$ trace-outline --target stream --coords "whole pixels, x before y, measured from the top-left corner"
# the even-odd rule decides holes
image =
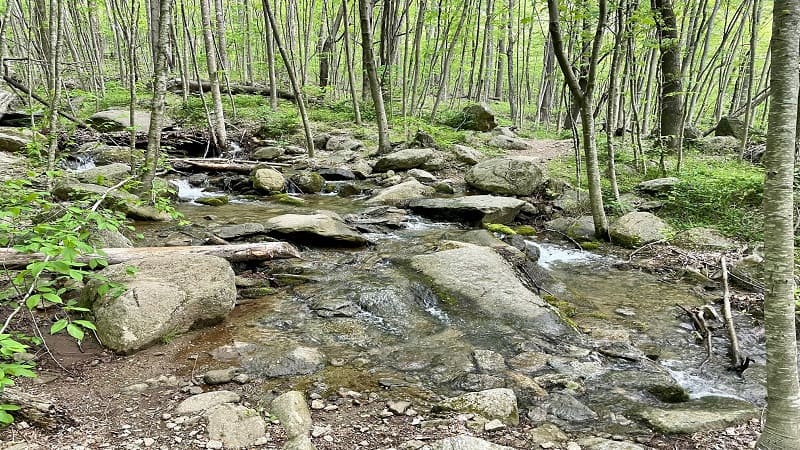
[[[574,250],[566,243],[526,238],[539,249],[538,267],[543,288],[570,310],[569,317],[582,333],[574,337],[548,337],[527,325],[499,321],[439,298],[409,266],[408,258],[438,250],[447,241],[475,242],[476,236],[487,234],[452,223],[436,222],[410,215],[400,228],[389,233],[365,233],[372,244],[362,249],[336,249],[300,247],[304,259],[265,262],[259,269],[282,287],[264,298],[244,301],[230,319],[225,336],[209,337],[220,350],[213,359],[241,364],[250,373],[263,376],[276,386],[289,381],[274,372],[273,363],[297,346],[319,349],[325,357],[325,367],[312,375],[291,379],[291,383],[312,383],[316,390],[384,386],[406,391],[418,397],[433,399],[463,392],[504,386],[505,377],[475,373],[472,352],[478,348],[502,354],[513,371],[526,373],[549,390],[554,386],[566,389],[598,415],[591,421],[564,415],[567,429],[589,429],[629,435],[641,430],[623,418],[642,404],[661,404],[646,392],[654,385],[677,386],[692,399],[727,398],[744,400],[760,405],[764,403],[764,339],[749,316],[738,314],[735,318],[743,351],[755,361],[742,375],[728,370],[727,343],[722,327],[715,333],[713,358],[704,366],[705,350],[692,331],[690,320],[676,305],[691,307],[714,302],[722,293],[675,281],[664,281],[650,274],[618,268],[620,261],[611,256]],[[210,194],[179,180],[180,212],[193,224],[185,234],[194,235],[219,225],[259,222],[280,214],[304,214],[326,209],[342,216],[362,212],[366,207],[360,199],[323,195],[303,195],[304,205],[290,205],[268,200],[233,199],[226,205],[211,207],[192,203],[195,198]],[[136,228],[151,242],[167,240],[181,233],[172,225],[140,223]],[[531,362],[521,356],[547,353],[547,362],[530,371]],[[536,411],[536,397],[517,391],[522,406]]]

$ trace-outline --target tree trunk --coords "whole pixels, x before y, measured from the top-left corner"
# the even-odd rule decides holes
[[[202,27],[206,52],[206,59],[212,96],[213,110],[214,131],[216,136],[217,145],[223,150],[227,148],[227,132],[226,128],[221,95],[215,44],[212,30],[210,5],[209,0],[200,0],[202,23]]]
[[[346,63],[346,68],[348,77],[348,81],[351,99],[353,104],[354,116],[356,125],[361,126],[362,124],[362,120],[359,103],[359,99],[357,95],[355,72],[351,47],[350,43],[349,18],[346,6],[348,0],[342,0],[342,5],[344,25],[344,43]]]
[[[159,22],[156,58],[154,62],[155,71],[153,78],[153,96],[151,107],[150,123],[147,147],[141,181],[145,192],[150,192],[155,173],[161,146],[161,133],[163,120],[165,112],[166,84],[168,76],[168,70],[167,65],[169,37],[173,0],[160,0],[159,5],[160,18]]]
[[[591,207],[596,236],[601,239],[609,240],[608,231],[608,222],[603,203],[597,154],[596,138],[594,128],[594,102],[593,98],[597,69],[604,30],[607,17],[607,0],[599,0],[599,14],[598,21],[591,47],[591,53],[588,60],[588,69],[583,86],[573,70],[564,50],[559,22],[559,11],[558,0],[548,0],[549,24],[549,30],[557,60],[574,99],[578,101],[580,108],[582,131],[582,143],[585,154],[589,193]]]
[[[378,77],[376,64],[372,47],[372,34],[370,17],[367,13],[367,9],[366,0],[358,0],[362,39],[362,43],[364,59],[362,63],[369,82],[369,87],[374,104],[377,118],[379,141],[378,152],[382,154],[391,152],[391,145],[389,139],[389,130],[385,107]]]
[[[800,450],[800,383],[798,379],[795,304],[793,202],[794,156],[798,100],[798,52],[800,48],[800,0],[787,0],[774,3],[772,37],[772,72],[770,84],[774,94],[770,106],[766,153],[763,161],[766,173],[763,204],[764,218],[765,281],[767,286],[764,303],[764,316],[767,351],[767,402],[764,429],[757,443],[757,448],[767,450]]]
[[[295,95],[304,130],[304,133],[309,157],[313,158],[315,153],[314,145],[307,113],[305,106],[305,100],[300,85],[297,80],[293,64],[281,42],[278,32],[278,26],[272,11],[268,0],[263,0],[263,6],[272,31],[274,42],[277,47],[287,69],[291,85]]]

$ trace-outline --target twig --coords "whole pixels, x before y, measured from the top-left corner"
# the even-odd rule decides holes
[[[100,205],[112,191],[116,190],[135,178],[135,176],[131,176],[121,181],[115,185],[108,188],[97,200],[90,209],[90,211],[96,211]]]
[[[729,354],[734,368],[742,366],[742,359],[738,340],[732,316],[730,300],[727,265],[725,256],[721,256],[721,260],[723,289],[723,310],[724,322],[727,329],[730,342]]]
[[[568,235],[560,231],[553,229],[549,228],[545,228],[545,231],[552,232],[556,233],[564,237],[573,243],[581,252],[584,251],[583,247],[574,239]]]
[[[2,328],[0,328],[0,335],[6,330],[14,316],[19,313],[23,305],[32,294],[36,287],[36,284],[41,275],[41,270],[33,279],[30,286],[28,290],[22,298],[19,303],[17,307],[9,316],[6,320]],[[52,255],[47,255],[43,261],[45,265],[50,259]]]
[[[630,254],[627,262],[630,263],[635,255],[639,252],[643,250],[652,246],[666,242],[666,239],[660,239],[662,240],[655,241],[644,245],[636,249]]]

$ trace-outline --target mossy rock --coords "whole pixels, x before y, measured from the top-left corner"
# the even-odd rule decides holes
[[[202,197],[195,200],[196,203],[209,206],[219,206],[224,205],[229,203],[229,198],[226,196],[211,196],[207,197]]]
[[[534,227],[527,225],[522,225],[517,227],[513,230],[518,234],[524,236],[535,236],[536,234],[536,230]]]
[[[305,201],[301,198],[293,196],[288,194],[283,193],[281,194],[274,195],[270,197],[271,200],[276,202],[291,205],[300,206],[305,205]]]
[[[239,289],[239,296],[245,299],[253,299],[265,297],[273,294],[277,291],[273,288],[269,287],[253,287],[249,288]]]
[[[489,223],[485,223],[484,226],[488,231],[508,235],[514,235],[518,233],[506,225],[501,224]]]

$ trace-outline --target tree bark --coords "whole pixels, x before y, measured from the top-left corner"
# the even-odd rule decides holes
[[[151,187],[155,174],[161,147],[161,133],[165,111],[166,85],[168,73],[167,61],[168,45],[171,20],[173,16],[172,11],[173,0],[160,0],[160,15],[156,56],[154,63],[155,70],[153,78],[153,97],[151,105],[150,125],[148,136],[148,141],[141,181],[145,192],[150,192]]]
[[[376,63],[372,46],[372,38],[371,19],[367,12],[366,0],[358,0],[361,29],[363,53],[364,59],[362,63],[369,82],[369,88],[375,108],[379,139],[378,152],[382,154],[391,152],[391,145],[389,139],[389,129],[383,97],[380,86],[377,71]]]
[[[211,15],[209,0],[200,0],[203,34],[206,53],[206,60],[211,88],[214,116],[213,114],[214,131],[216,136],[217,145],[223,150],[227,148],[227,132],[226,128],[221,95],[219,77],[219,71],[217,63],[216,50],[212,29],[210,13]]]
[[[549,22],[549,30],[557,60],[573,97],[580,105],[582,132],[582,144],[585,154],[589,193],[591,207],[596,236],[601,239],[609,240],[608,231],[608,222],[603,203],[594,126],[594,92],[597,68],[604,29],[607,17],[606,0],[599,0],[599,18],[592,45],[584,87],[574,72],[564,51],[559,21],[559,11],[558,0],[548,0]]]
[[[764,187],[764,244],[765,256],[764,267],[766,286],[764,308],[767,354],[767,402],[764,429],[757,443],[757,448],[767,450],[800,450],[800,384],[797,367],[798,362],[795,324],[794,271],[793,185],[794,177],[794,155],[798,100],[798,68],[800,44],[800,0],[787,0],[774,3],[772,37],[772,72],[770,84],[774,94],[770,106],[766,150],[764,161],[766,175]]]

